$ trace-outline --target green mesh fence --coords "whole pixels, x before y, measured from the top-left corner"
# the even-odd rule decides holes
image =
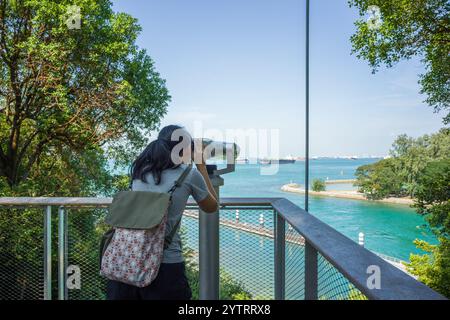
[[[241,208],[220,210],[220,299],[274,299],[274,265],[274,213],[272,209]],[[16,209],[2,208],[0,214],[0,299],[44,299],[44,209]],[[102,234],[109,228],[104,222],[107,209],[73,209],[65,210],[67,232],[66,237],[66,266],[81,273],[79,287],[71,281],[69,272],[65,298],[73,300],[92,300],[105,299],[105,290],[106,280],[99,275],[99,245]],[[304,239],[289,224],[285,222],[285,298],[291,300],[300,300],[305,298],[305,262]],[[335,300],[367,298],[329,262],[322,255],[318,253],[318,298]],[[181,226],[182,241],[188,276],[194,299],[198,299],[199,274],[198,269],[199,243],[198,210],[186,210]],[[57,220],[56,208],[54,208],[53,220],[53,298],[57,296]]]
[[[67,295],[68,299],[73,300],[98,300],[105,299],[106,285],[106,280],[99,275],[99,271],[100,241],[103,234],[109,227],[103,222],[107,212],[107,209],[91,209],[87,210],[71,209],[66,211],[67,227],[67,267],[74,266],[80,273],[80,280],[79,287],[75,280],[71,281],[69,273]]]
[[[39,300],[44,298],[44,209],[22,209],[0,208],[0,300]]]

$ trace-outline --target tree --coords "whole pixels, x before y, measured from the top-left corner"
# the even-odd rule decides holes
[[[365,165],[358,167],[355,173],[357,179],[356,180],[355,184],[360,192],[364,193],[368,199],[377,200],[390,196],[400,196],[404,195],[403,184],[403,180],[399,173],[399,164],[397,159],[393,158],[384,159],[372,164]]]
[[[113,158],[116,165],[127,164],[145,144],[148,133],[159,125],[159,120],[165,113],[170,98],[164,81],[156,71],[149,56],[134,44],[140,28],[135,19],[126,14],[112,12],[110,0],[96,0],[52,1],[48,0],[0,0],[0,196],[83,196],[110,195],[127,184],[128,177],[112,175],[109,160]],[[42,271],[43,218],[41,209],[3,209],[0,218],[0,285],[0,299],[13,296],[34,300],[33,288],[40,285],[38,278]],[[69,215],[70,243],[75,247],[70,258],[86,267],[98,276],[86,284],[84,293],[95,299],[103,295],[98,274],[98,241],[103,230],[99,229],[97,211]],[[69,29],[66,24],[68,7],[73,4],[78,5],[81,11],[81,29]],[[53,239],[57,228],[53,228]]]
[[[312,190],[316,192],[324,191],[326,190],[326,186],[324,181],[320,179],[314,179],[312,183]]]
[[[418,185],[417,181],[423,174],[425,167],[431,162],[435,160],[446,159],[450,159],[450,129],[444,128],[437,133],[430,135],[426,135],[416,138],[409,137],[406,135],[400,135],[394,142],[390,151],[391,158],[381,160],[375,163],[362,166],[357,169],[355,174],[357,178],[355,185],[359,186],[359,191],[365,193],[368,198],[373,199],[381,199],[390,196],[405,196],[416,197]]]
[[[410,261],[406,266],[409,272],[418,277],[418,280],[447,297],[450,298],[450,241],[447,239],[441,239],[439,245],[432,245],[424,241],[418,240],[414,241],[415,245],[420,249],[427,253],[422,255],[416,254],[410,254]]]
[[[140,29],[135,19],[125,13],[114,13],[108,0],[59,1],[43,0],[0,0],[0,177],[12,190],[34,175],[31,180],[36,181],[39,172],[47,175],[63,170],[67,172],[66,177],[70,175],[81,179],[80,170],[92,180],[96,173],[85,169],[92,163],[97,169],[107,156],[114,159],[117,164],[129,162],[137,150],[141,149],[146,142],[146,134],[157,127],[160,118],[165,114],[169,97],[164,81],[154,69],[152,61],[145,51],[138,48],[135,42]],[[70,29],[66,23],[69,5],[77,5],[81,11],[81,29]],[[60,189],[57,182],[54,190]]]
[[[439,160],[428,163],[423,173],[419,178],[417,182],[418,186],[416,196],[415,206],[419,214],[424,215],[433,231],[439,239],[439,245],[432,245],[424,241],[415,240],[416,246],[428,253],[423,255],[410,255],[410,262],[407,266],[410,272],[418,276],[419,280],[450,298],[450,159]]]
[[[357,32],[350,38],[353,48],[352,52],[356,54],[358,58],[367,60],[375,73],[383,65],[389,68],[393,66],[398,62],[416,56],[420,57],[425,68],[425,73],[420,75],[421,93],[428,95],[425,102],[434,108],[435,112],[448,110],[443,120],[446,125],[450,122],[450,54],[450,2],[446,0],[417,0],[413,1],[393,0],[349,0],[350,7],[356,6],[362,19],[356,22]],[[380,10],[382,23],[376,28],[371,28],[363,17],[367,14],[368,6],[377,6]]]
[[[418,186],[416,196],[415,207],[420,214],[424,215],[437,236],[449,238],[450,236],[450,158],[429,162],[417,182]]]

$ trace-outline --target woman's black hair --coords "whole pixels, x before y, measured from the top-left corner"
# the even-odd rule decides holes
[[[146,177],[147,173],[152,173],[155,183],[158,184],[161,182],[161,175],[163,170],[179,167],[172,160],[171,155],[172,149],[184,138],[180,137],[179,140],[172,141],[172,135],[175,130],[182,129],[183,127],[175,125],[170,125],[163,128],[159,133],[157,139],[151,142],[137,158],[133,163],[131,167],[131,173],[130,173],[132,180],[137,179],[147,182]]]

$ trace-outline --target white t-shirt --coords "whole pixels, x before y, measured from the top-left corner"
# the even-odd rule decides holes
[[[171,231],[176,223],[181,217],[185,209],[188,199],[191,194],[196,202],[204,200],[208,195],[208,189],[203,177],[197,169],[193,167],[188,175],[183,182],[181,186],[177,187],[172,196],[172,202],[169,207],[166,231],[166,235]],[[147,183],[137,179],[133,180],[132,187],[132,191],[142,191],[167,192],[171,189],[175,182],[186,168],[185,163],[173,169],[167,169],[162,172],[160,184],[155,185],[152,173],[146,175]],[[181,239],[178,230],[174,236],[172,241],[168,248],[164,249],[162,263],[178,263],[183,262]]]

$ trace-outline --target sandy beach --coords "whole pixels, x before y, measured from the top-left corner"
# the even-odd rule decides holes
[[[309,193],[310,195],[319,196],[331,197],[351,199],[357,200],[372,201],[387,203],[392,203],[396,204],[409,205],[413,204],[413,199],[409,198],[399,198],[391,197],[380,200],[368,200],[364,195],[355,190],[340,190],[324,191],[318,192],[310,190]],[[287,192],[303,194],[304,190],[299,185],[294,183],[290,183],[282,186],[281,189],[282,191]]]

